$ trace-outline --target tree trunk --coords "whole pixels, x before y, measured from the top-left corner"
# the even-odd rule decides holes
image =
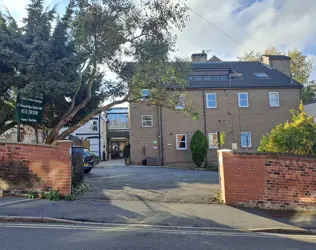
[[[121,100],[117,101],[115,101],[103,107],[97,109],[93,111],[86,116],[77,123],[69,128],[59,135],[58,134],[60,129],[57,131],[53,140],[49,141],[51,143],[46,143],[48,144],[52,144],[56,143],[57,140],[63,140],[77,129],[82,126],[86,123],[93,117],[98,114],[111,108],[112,106],[120,104],[125,102],[128,100],[128,96],[127,96]]]
[[[0,135],[4,133],[15,126],[16,124],[16,122],[11,122],[8,124],[0,127]]]

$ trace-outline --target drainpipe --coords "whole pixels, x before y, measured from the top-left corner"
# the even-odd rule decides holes
[[[164,145],[163,134],[162,117],[162,111],[161,106],[158,106],[159,118],[159,125],[160,129],[159,127],[160,133],[160,145],[161,163],[163,167],[164,164]]]
[[[206,108],[205,103],[206,105],[205,96],[205,91],[204,90],[202,91],[203,95],[203,114],[204,118],[203,116],[204,120],[204,133],[206,137]]]
[[[99,114],[99,119],[98,120],[99,126],[98,124],[99,130],[98,128],[99,132],[99,159],[101,160],[102,159],[101,156],[101,114]]]

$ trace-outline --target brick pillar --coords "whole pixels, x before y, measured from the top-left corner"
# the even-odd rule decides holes
[[[71,161],[72,147],[73,141],[69,140],[58,140],[57,143],[58,148],[63,152],[61,161],[62,160],[65,164],[60,177],[63,179],[62,186],[58,188],[62,195],[67,195],[71,193],[72,177],[72,165]]]

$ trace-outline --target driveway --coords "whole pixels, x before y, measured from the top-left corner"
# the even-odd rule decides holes
[[[217,172],[211,172],[187,170],[163,168],[164,167],[144,167],[118,166],[112,167],[108,166],[103,168],[94,168],[90,173],[85,175],[85,183],[89,184],[91,190],[78,197],[80,199],[116,200],[133,201],[138,200],[147,201],[178,203],[214,203],[216,195],[219,191],[219,178]]]

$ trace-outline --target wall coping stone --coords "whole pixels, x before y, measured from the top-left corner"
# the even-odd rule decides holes
[[[7,144],[11,144],[24,145],[35,146],[39,146],[50,147],[57,148],[59,147],[55,145],[39,144],[26,143],[22,142],[15,142],[1,141],[0,139],[0,145]]]
[[[292,154],[284,153],[266,152],[246,152],[236,151],[232,151],[232,153],[236,155],[244,156],[265,157],[270,157],[277,158],[275,157],[281,158],[279,157],[295,158],[309,160],[316,160],[316,156],[310,155],[304,155]]]

